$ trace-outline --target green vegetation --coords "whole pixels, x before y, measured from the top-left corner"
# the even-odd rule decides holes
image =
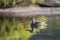
[[[34,33],[29,33],[31,32],[27,31],[28,30],[26,29],[31,30],[30,23],[32,22],[30,21],[24,17],[23,16],[21,20],[18,20],[19,18],[18,19],[14,18],[10,18],[6,17],[4,18],[0,17],[0,40],[28,40],[32,35],[36,34],[37,31],[41,31],[39,29],[35,29]]]
[[[0,0],[0,7],[8,7],[15,6],[17,2],[18,1],[20,0]]]
[[[37,2],[44,2],[44,0],[31,0],[32,4],[36,3]]]
[[[43,2],[45,0],[0,0],[0,8],[3,8],[14,7],[17,5],[19,5],[19,6],[24,4],[25,5],[29,4],[27,5],[33,4],[37,2]]]

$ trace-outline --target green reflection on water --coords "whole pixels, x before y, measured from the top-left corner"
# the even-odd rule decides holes
[[[28,40],[31,36],[36,34],[37,30],[38,32],[41,31],[37,29],[33,32],[35,33],[29,33],[31,32],[27,31],[27,29],[31,30],[31,26],[30,28],[31,24],[30,26],[31,22],[30,20],[27,19],[29,18],[23,17],[21,19],[17,18],[19,19],[14,18],[10,18],[6,17],[4,18],[0,17],[0,40]],[[42,21],[47,21],[47,19],[43,16],[34,17],[37,19],[35,20]]]

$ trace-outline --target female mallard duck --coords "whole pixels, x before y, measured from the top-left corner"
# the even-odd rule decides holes
[[[32,17],[31,20],[32,21],[31,24],[31,31],[29,32],[33,32],[34,30],[34,28],[38,28],[41,29],[45,28],[46,24],[45,22],[38,22],[34,20],[36,19]]]

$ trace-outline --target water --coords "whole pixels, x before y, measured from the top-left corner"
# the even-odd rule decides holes
[[[29,39],[32,40],[60,40],[60,16],[56,15],[52,16],[53,15],[49,16],[45,16],[48,18],[48,23],[47,21],[48,27],[47,25],[47,30],[40,30],[40,32],[39,32],[35,35],[34,35]]]
[[[43,20],[47,21],[47,27],[46,29],[35,31],[34,33],[30,33],[30,32],[26,30],[29,29],[30,31],[31,27],[30,23],[31,25],[31,21],[28,19],[31,17],[22,17],[18,18],[20,17],[14,18],[8,18],[10,17],[6,18],[8,17],[4,18],[0,17],[0,39],[3,40],[60,40],[60,15],[52,15],[46,16],[48,15],[43,16],[39,15],[38,16],[34,16],[34,18],[38,21],[43,21],[41,20],[45,21]],[[47,20],[46,19],[47,17]]]

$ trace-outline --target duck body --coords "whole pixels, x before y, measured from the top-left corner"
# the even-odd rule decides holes
[[[40,23],[41,22],[34,22],[36,23],[31,23],[31,27],[36,28],[38,28]]]
[[[33,32],[35,28],[37,29],[41,29],[45,28],[46,24],[45,22],[34,21],[36,20],[34,18],[30,19],[32,20],[31,25],[31,31],[29,32]]]
[[[36,23],[31,23],[31,32],[35,31],[34,30],[35,27],[36,29],[39,28],[39,24],[38,26],[39,22],[34,22]]]

